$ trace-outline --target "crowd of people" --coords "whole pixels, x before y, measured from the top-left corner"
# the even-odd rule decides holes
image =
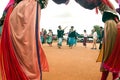
[[[50,45],[48,46],[52,46],[53,38],[53,33],[51,29],[50,28],[48,34],[45,29],[44,31],[43,27],[40,33],[41,35],[40,34],[40,39],[42,44],[46,43]],[[77,42],[77,33],[75,29],[74,31],[74,26],[70,26],[72,27],[70,28],[68,34],[67,32],[68,36],[66,42],[67,46],[68,44],[70,48],[72,48],[74,44],[75,46]],[[64,31],[67,27],[66,26],[63,30],[61,26],[62,25],[59,25],[57,31],[56,30],[57,34],[56,37],[57,41],[57,45],[59,49],[60,48],[62,47],[62,43],[64,38],[63,36],[65,35]]]
[[[74,28],[74,26],[71,26],[68,32],[66,34],[65,32],[66,27],[67,28],[66,26],[63,30],[62,27],[63,26],[59,25],[57,31],[56,29],[57,34],[55,36],[53,33],[51,29],[49,29],[48,34],[46,30],[47,29],[42,28],[40,33],[41,35],[40,36],[41,42],[42,44],[46,43],[50,46],[52,47],[52,43],[54,40],[58,42],[57,43],[58,48],[61,48],[62,46],[62,42],[65,41],[66,41],[66,45],[70,46],[68,47],[72,49],[73,46],[77,46],[76,45],[79,40],[78,34],[79,35]],[[95,28],[93,29],[91,35],[88,35],[86,30],[83,31],[83,34],[80,35],[83,36],[83,40],[80,42],[84,44],[82,45],[86,47],[85,48],[87,47],[87,43],[89,42],[89,36],[93,37],[93,41],[91,42],[94,44],[91,45],[91,49],[95,49],[96,51],[97,47],[97,40],[98,40],[100,44],[98,48],[99,49],[100,49],[102,41],[102,35],[101,31],[103,31],[103,27],[100,27],[100,33],[99,37],[98,34]],[[67,34],[67,38],[65,40],[64,35],[65,35]]]
[[[120,78],[120,57],[119,59],[120,53],[120,25],[119,18],[117,12],[120,13],[120,8],[116,9],[118,10],[115,9],[113,4],[108,0],[102,0],[98,5],[100,6],[97,6],[96,11],[99,10],[101,12],[102,16],[102,20],[104,23],[104,31],[101,27],[101,36],[99,37],[100,39],[100,43],[99,47],[100,51],[99,55],[97,59],[97,62],[101,62],[101,65],[100,70],[102,73],[101,80],[107,80],[108,75],[111,71],[113,78],[112,80],[119,80]],[[97,49],[96,45],[96,41],[98,37],[97,38],[97,34],[96,30],[94,30],[93,37],[93,45],[91,49]],[[73,38],[69,38],[68,40],[69,47],[73,46],[72,45],[71,43],[75,42]],[[86,36],[86,31],[84,31],[84,43],[83,44],[86,48],[86,38],[85,38],[87,35]],[[116,0],[116,2],[117,2],[119,6],[120,4],[120,0]],[[69,43],[69,41],[70,41],[72,42]],[[73,29],[69,30],[72,31],[72,30]]]

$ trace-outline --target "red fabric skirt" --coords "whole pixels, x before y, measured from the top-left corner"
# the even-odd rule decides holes
[[[13,10],[14,6],[11,6],[8,11],[5,18],[3,28],[3,29],[2,35],[1,42],[0,48],[1,46],[0,52],[1,50],[0,54],[1,58],[0,59],[0,65],[2,77],[2,80],[29,80],[25,74],[20,66],[20,65],[15,55],[14,50],[12,43],[12,41],[10,37],[10,30],[9,19],[10,15]]]
[[[104,67],[105,68],[110,71],[113,72],[120,72],[120,28],[118,28],[118,30],[115,43],[114,46],[114,47],[110,56],[105,62],[103,65]]]

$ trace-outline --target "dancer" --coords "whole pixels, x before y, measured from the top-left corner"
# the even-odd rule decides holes
[[[48,43],[51,48],[52,46],[53,38],[52,40],[53,33],[51,29],[49,29],[49,31],[47,35],[47,43]]]
[[[74,26],[71,26],[71,28],[69,32],[68,37],[69,38],[68,41],[69,46],[72,50],[72,48],[75,43],[75,39],[77,38],[76,33],[75,29],[74,31]]]
[[[40,19],[41,9],[43,6],[40,6],[36,0],[22,0],[16,5],[15,1],[18,1],[16,0],[10,0],[10,2],[12,1],[13,3],[8,6],[10,7],[7,7],[8,10],[5,17],[3,27],[0,49],[0,72],[2,76],[2,80],[42,80],[42,71],[49,71],[48,63],[46,59],[46,57],[41,44],[40,42],[39,23]]]
[[[64,29],[62,30],[61,26],[58,26],[57,35],[58,41],[58,45],[57,43],[59,49],[60,47],[61,49],[63,39],[64,31]]]
[[[63,39],[64,31],[66,28],[66,26],[63,30],[59,24],[57,32],[58,44],[57,44],[59,49],[60,47],[61,49]]]
[[[113,80],[117,80],[119,76],[118,75],[119,71],[120,73],[120,57],[119,59],[120,53],[120,30],[117,25],[117,24],[119,20],[118,16],[117,15],[114,7],[110,1],[108,0],[103,0],[102,4],[98,7],[102,14],[102,21],[105,23],[104,28],[104,36],[101,50],[97,60],[102,61],[101,66],[102,75],[101,80],[107,80],[107,79],[109,72],[112,72],[113,76]]]

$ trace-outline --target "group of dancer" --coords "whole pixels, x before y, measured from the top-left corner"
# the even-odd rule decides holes
[[[42,80],[42,71],[49,71],[49,68],[45,53],[42,48],[40,41],[39,25],[41,10],[43,8],[46,6],[47,2],[46,0],[10,0],[4,11],[3,17],[2,28],[3,26],[0,48],[0,73],[2,80]],[[102,46],[100,50],[100,53],[97,60],[101,62],[101,66],[100,70],[102,73],[101,80],[107,80],[108,74],[110,72],[112,72],[113,76],[113,80],[119,80],[120,74],[120,25],[119,18],[117,14],[117,10],[119,14],[120,13],[120,9],[119,8],[116,10],[113,5],[109,0],[88,0],[90,1],[84,0],[74,0],[80,3],[86,1],[87,3],[88,4],[84,3],[84,5],[90,4],[90,2],[96,3],[98,4],[95,4],[97,11],[97,9],[101,12],[102,16],[102,21],[105,23],[104,28],[104,34],[102,40]],[[69,46],[72,47],[73,45],[72,43],[74,42],[73,35],[75,35],[74,31],[71,26],[70,34],[71,32],[72,34],[68,36],[72,36],[67,40],[70,41]],[[59,39],[58,43],[58,47],[61,47],[61,39]],[[120,6],[120,0],[116,0],[116,1]],[[64,31],[61,31],[62,35]],[[62,0],[57,0],[60,1]]]
[[[74,26],[71,26],[71,27],[68,33],[67,41],[67,45],[69,45],[69,46],[72,50],[73,45],[76,45],[77,39],[77,34],[75,29],[74,31]],[[64,31],[67,27],[66,26],[63,30],[61,26],[58,26],[57,35],[58,40],[58,44],[57,44],[59,49],[60,48],[61,48],[63,40]]]
[[[48,34],[45,29],[44,31],[43,27],[40,33],[41,33],[40,37],[41,35],[40,39],[43,44],[46,43],[51,47],[52,47],[53,38],[55,38],[56,41],[57,39],[57,45],[59,49],[60,47],[61,49],[64,38],[64,34],[65,35],[64,31],[67,27],[66,26],[63,30],[61,26],[62,25],[59,25],[57,30],[57,34],[58,35],[54,36],[52,31],[50,28]],[[77,33],[75,29],[74,31],[74,26],[70,26],[72,27],[70,28],[68,33],[66,34],[68,35],[67,38],[66,44],[69,45],[70,48],[72,48],[74,44],[75,46],[77,42]]]

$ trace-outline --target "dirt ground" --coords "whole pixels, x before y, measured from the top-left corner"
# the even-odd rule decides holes
[[[91,49],[92,45],[92,43],[87,43],[87,47],[86,48],[81,44],[83,43],[77,43],[77,45],[71,49],[67,46],[65,42],[63,42],[63,45],[61,49],[59,49],[57,48],[57,44],[58,43],[54,42],[52,47],[51,47],[47,44],[43,44],[43,47],[46,53],[46,56],[48,60],[50,71],[48,72],[43,72],[43,80],[100,80],[101,74],[100,69],[99,71],[100,67],[100,63],[98,62],[96,62],[97,57],[98,57],[99,52],[98,48],[97,50],[93,50]],[[111,74],[110,72],[108,79],[108,80],[112,80],[111,78]],[[97,44],[97,48],[99,45],[100,44]]]
[[[97,50],[93,50],[91,49],[92,43],[87,43],[87,47],[86,48],[81,44],[83,43],[77,43],[77,45],[71,49],[67,46],[65,42],[63,42],[63,45],[61,49],[59,49],[57,48],[57,44],[58,43],[54,42],[52,47],[48,46],[48,44],[43,44],[44,51],[46,52],[46,56],[49,64],[49,67],[50,71],[48,72],[43,72],[42,77],[43,75],[43,80],[100,80],[101,74],[100,70],[99,72],[100,65],[99,61],[97,64],[96,61],[97,57],[99,53],[99,52],[98,48]],[[111,73],[108,78],[108,80],[112,80],[111,77]],[[98,44],[97,45],[98,47]]]

